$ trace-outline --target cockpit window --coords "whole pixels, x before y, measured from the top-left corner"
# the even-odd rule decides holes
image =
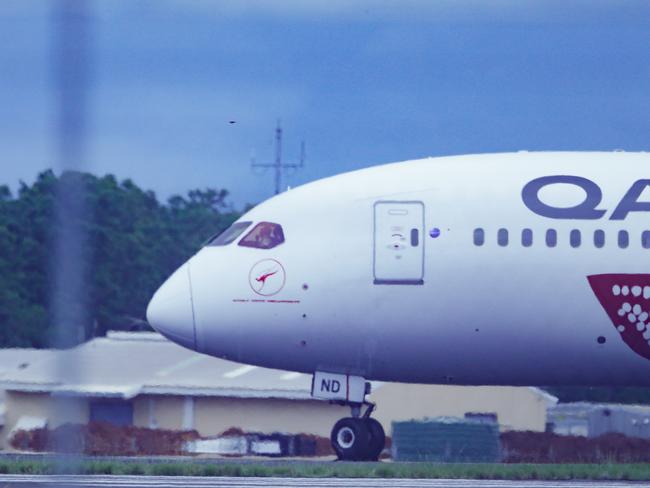
[[[253,222],[237,222],[233,224],[215,237],[211,238],[207,243],[206,246],[224,246],[230,244],[240,236]]]
[[[239,246],[249,247],[263,249],[271,249],[283,243],[285,239],[282,227],[278,224],[267,222],[260,222],[239,242]]]

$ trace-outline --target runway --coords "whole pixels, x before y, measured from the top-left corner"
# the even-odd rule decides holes
[[[199,488],[214,487],[237,488],[326,488],[338,487],[353,488],[504,488],[540,488],[544,487],[565,488],[582,488],[605,487],[609,488],[628,487],[650,487],[650,483],[628,482],[580,481],[522,481],[476,480],[412,479],[330,478],[258,478],[230,477],[134,476],[65,475],[59,476],[25,475],[0,475],[0,488],[63,487],[82,488],[87,487],[162,488]]]

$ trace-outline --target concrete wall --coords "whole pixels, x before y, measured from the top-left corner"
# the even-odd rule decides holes
[[[170,429],[195,429],[203,436],[215,436],[232,427],[236,427],[248,432],[311,433],[329,438],[331,429],[337,420],[350,415],[349,408],[311,400],[253,399],[203,397],[141,396],[135,399],[135,424],[144,427]],[[386,383],[369,397],[378,404],[374,415],[382,424],[389,436],[392,421],[418,419],[426,417],[447,416],[463,417],[467,412],[496,413],[502,431],[513,430],[544,431],[546,422],[546,399],[532,389],[523,387],[464,387],[444,385],[421,385]]]
[[[177,396],[147,395],[142,395],[134,398],[134,425],[141,427],[165,429],[170,430],[181,430],[183,427],[183,413],[184,397]]]
[[[215,436],[232,427],[236,427],[248,432],[312,433],[328,438],[335,421],[349,415],[349,408],[311,400],[259,399],[141,395],[133,400],[134,412],[134,426],[174,430],[195,429],[203,436]],[[61,402],[55,404],[49,394],[8,392],[6,400],[6,423],[0,437],[2,447],[6,446],[6,437],[22,415],[48,419],[48,426],[55,427],[67,422],[78,423],[87,423],[89,419],[89,400],[82,398],[56,399]]]
[[[327,438],[336,420],[350,415],[349,408],[311,400],[259,399],[141,395],[133,400],[135,426],[175,430],[197,429],[202,436],[215,436],[232,427],[249,432],[313,433]],[[390,436],[391,421],[417,419],[425,417],[448,416],[463,417],[466,412],[496,413],[502,430],[523,430],[544,431],[546,421],[546,399],[531,389],[520,387],[468,387],[385,383],[370,396],[378,405],[375,415]],[[65,422],[86,423],[89,418],[89,400],[82,398],[57,399],[57,404],[47,393],[23,393],[7,391],[5,425],[0,435],[0,446],[5,447],[7,436],[21,416],[30,416],[48,419],[48,425],[53,428]]]
[[[467,412],[496,413],[502,431],[511,430],[521,430],[544,431],[546,422],[546,399],[532,389],[525,387],[474,387],[443,385],[418,385],[391,383],[384,384],[371,395],[370,400],[376,402],[378,406],[375,415],[389,434],[392,421],[416,419],[427,417],[446,416],[463,417]]]
[[[195,406],[195,419],[197,430],[204,435],[216,435],[231,427],[238,427],[246,431],[293,433],[308,433],[328,437],[335,422],[342,417],[349,416],[349,408],[313,400],[253,399],[219,398],[197,398]]]
[[[52,397],[47,393],[28,393],[7,391],[5,398],[6,411],[5,416],[5,424],[0,434],[0,447],[8,448],[8,436],[20,418],[24,416],[46,419],[50,428],[54,428],[65,423],[87,423],[89,418],[89,405],[87,399],[81,398],[72,398]]]
[[[134,400],[134,422],[136,426],[166,429],[195,429],[203,436],[215,436],[232,427],[239,428],[247,432],[255,432],[310,433],[328,437],[334,424],[338,419],[349,415],[349,409],[319,401],[305,400],[261,399],[250,398],[182,397],[143,395]]]

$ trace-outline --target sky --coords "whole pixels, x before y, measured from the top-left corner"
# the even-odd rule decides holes
[[[250,169],[251,154],[260,162],[272,162],[275,121],[282,119],[285,161],[297,162],[301,139],[307,143],[306,166],[285,176],[283,184],[293,186],[338,173],[384,163],[432,156],[524,150],[650,150],[650,2],[641,1],[483,1],[253,0],[223,1],[193,0],[86,0],[89,62],[82,169],[99,175],[110,173],[156,192],[162,199],[195,188],[226,188],[235,207],[264,200],[273,194],[273,173]],[[21,180],[30,183],[46,167],[60,171],[63,163],[57,153],[57,86],[53,59],[57,0],[2,0],[0,7],[0,182],[15,190]]]

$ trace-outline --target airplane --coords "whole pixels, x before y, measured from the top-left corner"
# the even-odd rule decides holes
[[[313,374],[312,397],[349,405],[352,415],[335,423],[330,440],[340,460],[376,460],[384,446],[385,433],[371,416],[374,406],[366,400],[370,381],[468,385],[650,385],[650,154],[615,152],[523,152],[439,157],[382,165],[321,179],[279,194],[248,211],[222,233],[211,239],[157,290],[147,309],[148,322],[160,333],[183,346],[204,354],[258,366]]]

